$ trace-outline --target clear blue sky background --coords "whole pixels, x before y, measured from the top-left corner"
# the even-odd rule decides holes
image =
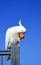
[[[8,28],[12,26],[18,25],[18,22],[21,18],[22,20],[22,24],[26,27],[27,31],[25,34],[25,38],[20,42],[20,65],[41,65],[41,0],[2,0],[4,1],[0,0],[0,50],[3,49],[5,49],[5,33],[7,29]],[[10,64],[10,61],[4,61],[4,65],[7,65],[8,62],[8,65]]]

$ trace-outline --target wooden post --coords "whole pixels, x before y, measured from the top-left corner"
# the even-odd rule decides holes
[[[13,44],[12,43],[11,48],[10,50],[0,50],[1,61],[1,65],[3,65],[3,56],[6,55],[10,55],[11,65],[20,65],[20,46],[16,45],[18,44]]]
[[[20,46],[19,48],[16,44],[12,44],[11,47],[11,65],[20,65]]]

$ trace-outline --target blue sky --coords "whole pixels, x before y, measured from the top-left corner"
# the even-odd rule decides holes
[[[27,31],[25,34],[25,38],[20,42],[20,65],[41,65],[41,0],[0,0],[0,50],[3,49],[5,49],[5,35],[7,28],[11,27],[12,26],[18,25],[18,21],[21,19],[22,20],[22,24],[26,27]],[[4,61],[4,65],[7,65],[8,62],[8,65],[10,64],[10,61]]]

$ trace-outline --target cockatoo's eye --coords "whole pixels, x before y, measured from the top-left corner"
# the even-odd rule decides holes
[[[22,32],[24,31],[22,30],[21,30]]]
[[[24,31],[22,30],[21,30],[22,32]]]

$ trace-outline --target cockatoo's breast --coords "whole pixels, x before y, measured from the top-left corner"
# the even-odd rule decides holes
[[[16,34],[10,38],[10,43],[14,43],[15,44],[21,41],[20,40],[20,39],[18,34]]]

